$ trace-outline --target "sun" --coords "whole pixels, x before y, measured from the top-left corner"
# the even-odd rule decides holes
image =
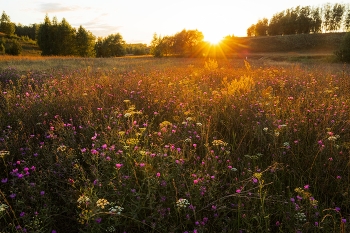
[[[211,33],[205,33],[204,37],[204,41],[206,41],[213,45],[219,44],[223,39],[223,36],[217,33],[213,32]]]

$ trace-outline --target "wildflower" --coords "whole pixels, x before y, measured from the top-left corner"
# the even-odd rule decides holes
[[[2,180],[1,178],[1,183],[7,183],[8,179],[9,178],[3,178]]]
[[[109,205],[109,202],[105,199],[98,199],[96,203],[97,207],[101,207],[99,208],[104,209],[106,205]]]
[[[124,165],[122,164],[116,163],[118,164],[115,165],[117,169],[119,169]]]
[[[159,172],[155,175],[158,177],[160,177],[161,174]]]
[[[203,126],[201,125],[203,124],[198,122],[195,124],[199,127]]]
[[[41,191],[40,194],[41,196],[45,195],[45,191]]]
[[[66,150],[66,146],[64,145],[62,145],[57,148],[57,152],[64,152]]]
[[[9,207],[5,204],[1,204],[0,207],[0,213],[6,210],[6,208],[7,208]]]
[[[228,143],[225,142],[221,140],[215,140],[212,142],[213,146],[227,146]]]
[[[180,198],[176,203],[177,207],[180,208],[185,208],[190,205],[189,201],[186,199]]]
[[[241,189],[237,189],[236,192],[237,193],[241,193]]]
[[[124,116],[126,118],[128,118],[133,114],[129,113],[125,113]]]
[[[123,207],[118,206],[114,206],[110,208],[109,211],[110,213],[114,213],[115,214],[120,215],[121,213],[124,209]]]
[[[88,196],[82,195],[78,198],[77,202],[80,204],[84,203],[85,204],[90,202],[90,200]]]
[[[267,126],[266,128],[265,126],[263,129],[264,132],[267,132],[268,130]]]
[[[306,217],[305,213],[299,212],[300,213],[296,213],[294,217],[295,217],[297,221],[304,222],[306,222]]]

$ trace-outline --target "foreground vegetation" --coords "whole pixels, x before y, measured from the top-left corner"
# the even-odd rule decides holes
[[[350,211],[349,187],[349,151],[350,145],[349,116],[350,92],[349,67],[340,65],[264,65],[261,61],[227,60],[130,58],[108,59],[52,59],[1,61],[0,162],[0,230],[6,232],[349,232],[348,224]]]

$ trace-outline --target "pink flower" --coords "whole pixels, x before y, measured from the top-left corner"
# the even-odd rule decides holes
[[[194,182],[194,184],[198,184],[199,181],[196,179],[192,182]]]
[[[241,189],[237,189],[236,192],[237,193],[241,193]]]
[[[158,177],[160,177],[161,174],[159,172],[155,175]]]
[[[139,165],[140,167],[144,167],[146,165],[144,163],[140,163]]]
[[[115,165],[117,169],[120,169],[123,165],[124,164],[119,164],[119,163]]]
[[[305,185],[304,184],[304,189],[307,190],[309,189],[309,184]]]

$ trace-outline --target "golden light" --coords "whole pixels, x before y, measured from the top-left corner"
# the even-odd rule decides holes
[[[213,45],[219,44],[223,39],[223,36],[215,32],[210,32],[212,33],[205,33],[204,36],[204,41],[206,41]]]

